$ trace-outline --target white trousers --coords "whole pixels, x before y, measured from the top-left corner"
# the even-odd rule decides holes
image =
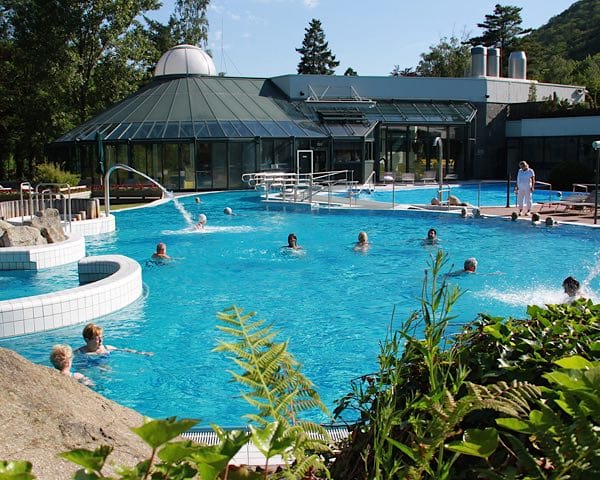
[[[523,209],[523,205],[525,202],[526,212],[530,212],[532,205],[532,193],[530,188],[526,187],[518,187],[517,198],[517,205],[520,212]]]

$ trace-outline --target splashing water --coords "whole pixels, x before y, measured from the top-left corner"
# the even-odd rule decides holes
[[[174,205],[181,214],[189,227],[194,227],[195,223],[190,213],[188,212],[180,201],[170,193],[170,197],[173,202]]]

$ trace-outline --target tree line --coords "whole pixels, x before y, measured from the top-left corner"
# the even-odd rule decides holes
[[[154,66],[162,54],[175,45],[183,43],[201,46],[206,50],[208,34],[207,10],[210,0],[175,0],[174,10],[165,24],[152,19],[147,15],[161,7],[160,0],[4,0],[0,6],[0,178],[32,178],[36,164],[44,161],[46,144],[136,91],[151,78]],[[544,82],[583,85],[587,87],[589,105],[596,107],[600,91],[600,50],[597,40],[600,36],[600,0],[581,0],[536,31],[522,28],[521,7],[499,5],[476,26],[482,30],[481,36],[470,37],[466,35],[445,37],[421,55],[421,60],[415,68],[395,65],[390,74],[396,76],[460,77],[468,73],[471,44],[501,47],[504,60],[512,50],[526,49],[529,60],[529,77]],[[297,73],[332,75],[340,64],[329,46],[320,20],[312,19],[306,29],[302,45],[295,50],[300,56]],[[350,66],[343,75],[359,75]]]
[[[32,178],[36,164],[44,161],[44,150],[47,143],[132,93],[149,80],[153,69],[161,54],[178,44],[206,45],[208,26],[206,15],[209,0],[176,0],[174,10],[166,24],[147,18],[148,13],[161,7],[160,0],[82,0],[75,2],[68,0],[4,0],[0,6],[0,178]]]
[[[419,63],[416,67],[395,65],[389,75],[396,76],[461,77],[468,75],[470,65],[470,47],[478,45],[500,48],[502,56],[501,71],[507,72],[509,54],[514,51],[525,50],[528,57],[528,75],[530,79],[551,83],[582,85],[588,88],[587,107],[598,108],[600,95],[600,0],[579,0],[564,12],[554,17],[545,25],[536,30],[522,27],[521,7],[496,4],[493,12],[476,26],[482,30],[481,35],[471,36],[466,32],[443,37],[426,52],[421,54]],[[332,74],[339,63],[326,42],[320,20],[313,19],[307,29],[302,47],[296,50],[302,55],[297,71],[301,74]],[[344,75],[357,75],[353,68],[348,68]]]

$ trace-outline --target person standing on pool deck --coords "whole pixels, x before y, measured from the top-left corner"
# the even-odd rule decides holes
[[[535,173],[524,160],[519,163],[519,170],[517,176],[517,182],[515,186],[515,193],[517,193],[517,203],[520,215],[522,214],[524,203],[526,208],[525,215],[529,215],[532,207],[532,196],[535,184]]]

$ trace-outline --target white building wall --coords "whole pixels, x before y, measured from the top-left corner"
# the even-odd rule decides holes
[[[525,119],[506,122],[506,137],[549,137],[572,136],[587,136],[595,135],[600,137],[600,116],[581,116],[583,117],[551,118]]]

